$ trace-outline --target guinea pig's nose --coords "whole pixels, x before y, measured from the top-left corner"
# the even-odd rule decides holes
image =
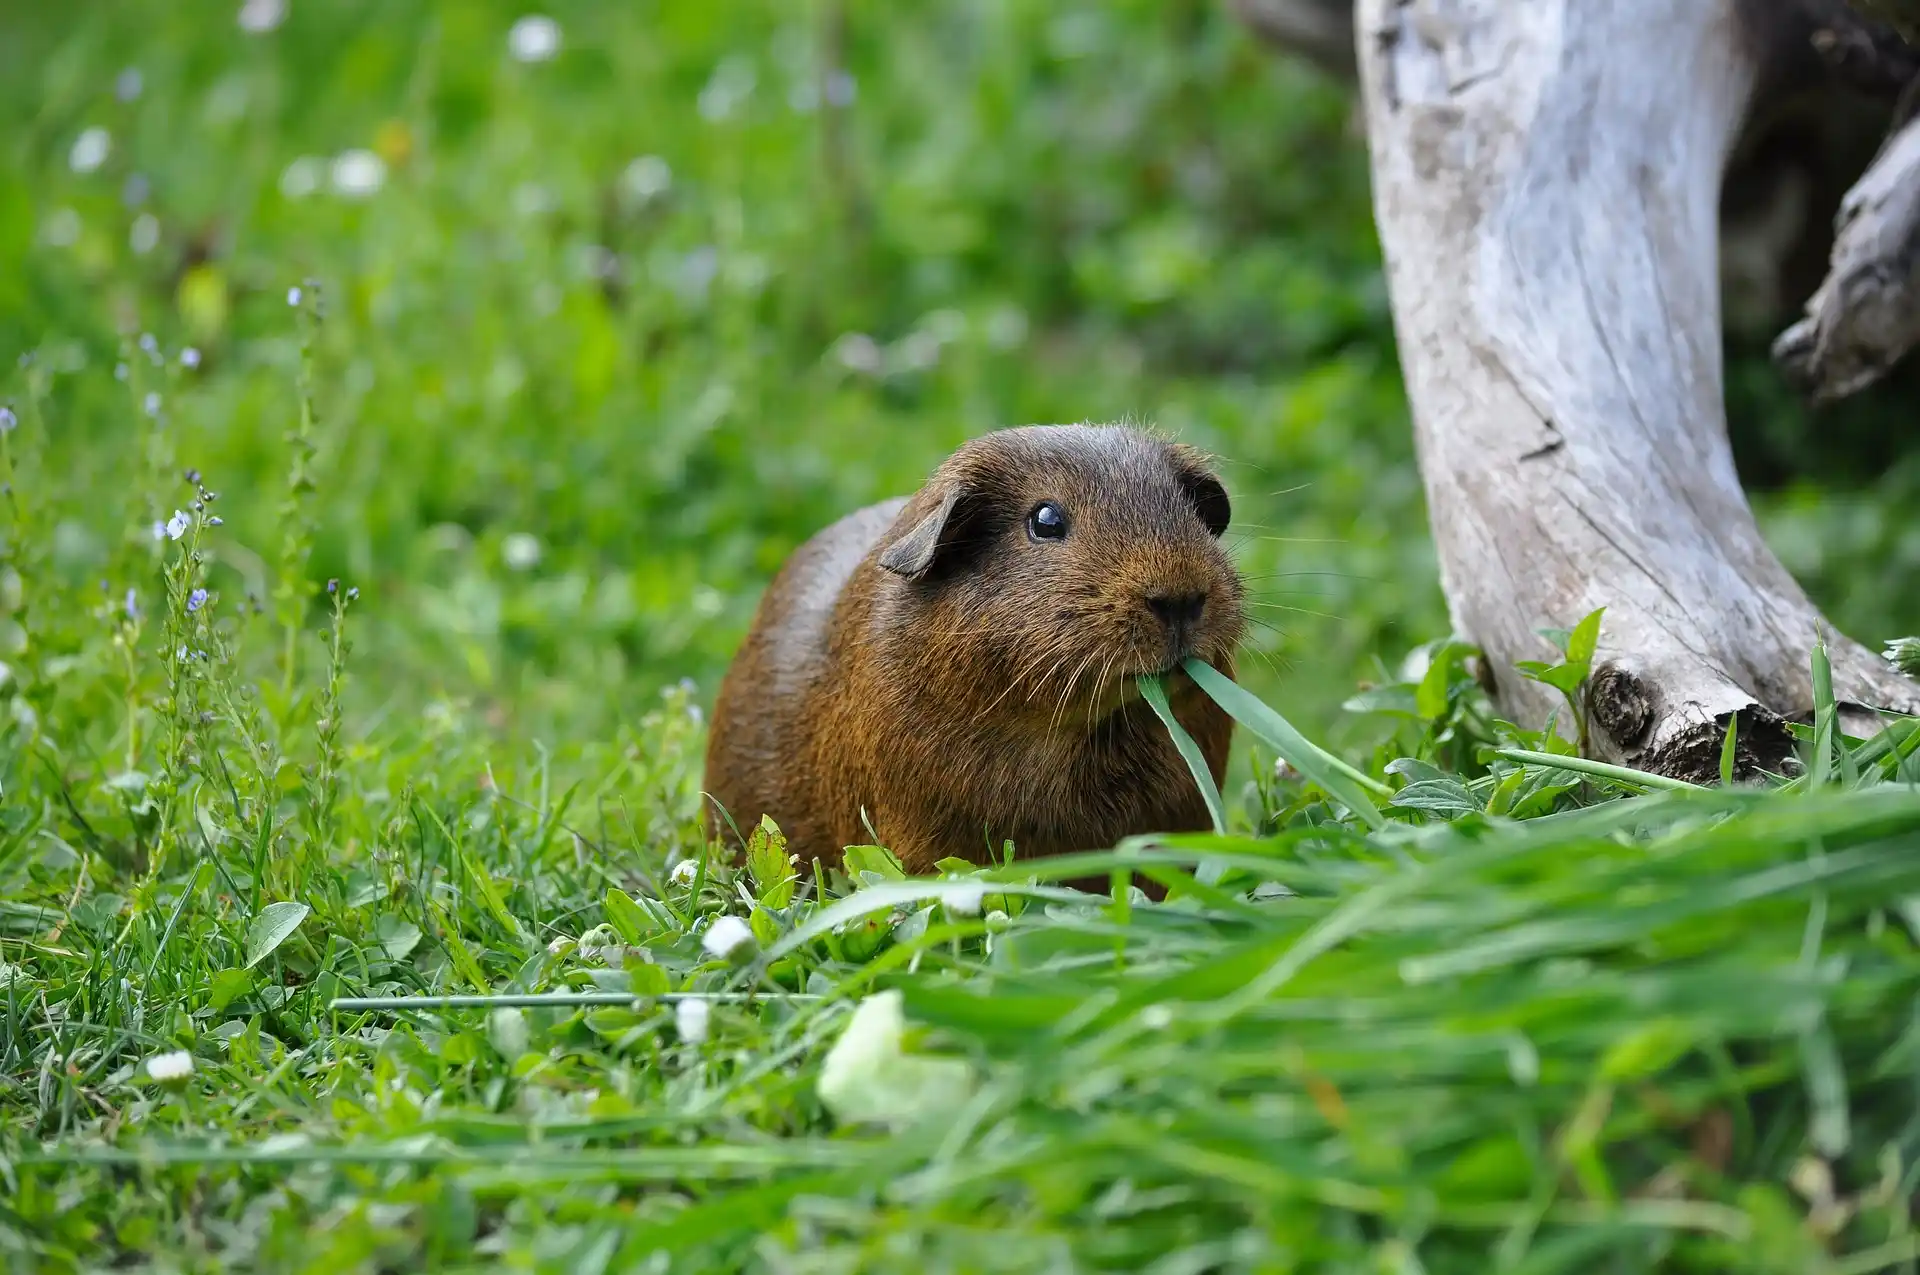
[[[1149,595],[1146,599],[1147,607],[1170,629],[1190,628],[1199,621],[1207,599],[1205,591],[1197,593]]]

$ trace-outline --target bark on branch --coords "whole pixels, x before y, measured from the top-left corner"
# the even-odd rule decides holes
[[[1664,773],[1713,775],[1727,718],[1740,716],[1743,766],[1778,766],[1791,746],[1781,718],[1810,712],[1808,655],[1824,620],[1761,538],[1733,467],[1723,409],[1717,217],[1722,169],[1740,129],[1765,54],[1745,38],[1736,0],[1609,0],[1361,0],[1356,15],[1377,217],[1424,481],[1454,627],[1486,650],[1502,707],[1522,721],[1543,722],[1555,706],[1553,692],[1507,673],[1517,660],[1553,657],[1538,631],[1607,607],[1589,705],[1597,752]],[[1838,693],[1853,705],[1920,711],[1920,690],[1855,642],[1829,636]]]
[[[1774,346],[1774,358],[1821,403],[1848,396],[1875,382],[1920,341],[1920,117],[1899,128],[1841,205],[1829,276],[1807,304],[1807,316],[1784,332]]]

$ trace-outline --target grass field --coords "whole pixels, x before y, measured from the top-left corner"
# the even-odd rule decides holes
[[[1865,743],[1813,725],[1792,791],[1675,790],[1508,753],[1556,746],[1495,721],[1447,644],[1348,99],[1255,45],[1213,1],[569,4],[546,25],[493,2],[13,6],[0,58],[0,1252],[15,1270],[1067,1271],[1914,1270],[1920,1076],[1920,798],[1907,726]],[[1219,454],[1235,499],[1234,552],[1259,605],[1245,684],[1365,780],[1243,730],[1227,792],[1228,833],[941,881],[905,881],[874,851],[838,880],[792,879],[776,846],[741,870],[706,857],[697,824],[702,714],[770,572],[810,532],[856,505],[908,491],[958,441],[1003,423],[1145,419]],[[1761,365],[1735,350],[1735,443],[1751,473],[1803,475],[1757,495],[1770,538],[1840,623],[1872,642],[1920,628],[1920,455],[1899,459],[1862,414],[1832,453]],[[1167,905],[1066,892],[1057,880],[1194,865]],[[529,1002],[336,1009],[335,1000],[449,994]]]

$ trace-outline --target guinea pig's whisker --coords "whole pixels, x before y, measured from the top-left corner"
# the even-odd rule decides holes
[[[1340,622],[1348,622],[1350,617],[1274,602],[1250,601],[1244,605],[1266,609],[1282,611]]]
[[[1065,712],[1074,690],[1086,669],[1098,655],[1098,651],[1089,651],[1062,685],[1054,710],[1049,719],[1048,728],[1049,733],[1056,729]]]

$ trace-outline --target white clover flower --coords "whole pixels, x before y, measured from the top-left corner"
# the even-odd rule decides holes
[[[986,891],[984,887],[976,885],[967,885],[942,895],[943,906],[951,916],[978,916],[981,911]]]
[[[237,15],[238,26],[249,34],[264,34],[277,28],[283,23],[287,15],[287,0],[245,0]]]
[[[517,571],[529,571],[541,561],[543,551],[540,541],[533,535],[522,532],[511,534],[505,538],[502,548],[503,561],[511,569]]]
[[[167,521],[163,528],[168,539],[176,541],[180,540],[191,524],[190,516],[183,511],[177,509]]]
[[[549,61],[558,54],[561,44],[561,30],[557,22],[549,16],[535,14],[524,16],[515,22],[508,33],[508,46],[511,56],[517,61],[530,64]]]
[[[194,1073],[195,1067],[192,1055],[183,1049],[152,1056],[146,1060],[145,1067],[148,1076],[157,1082],[164,1083],[183,1081]]]
[[[682,999],[675,1004],[676,1031],[681,1040],[690,1044],[701,1044],[708,1038],[711,1014],[711,1005],[705,999]]]
[[[157,218],[151,213],[141,213],[132,224],[129,234],[129,247],[137,255],[144,255],[150,252],[157,246],[160,236],[160,225]]]
[[[670,879],[675,885],[687,886],[693,884],[699,876],[700,866],[697,860],[690,858],[679,861],[672,869],[670,873]]]
[[[622,191],[634,202],[644,204],[664,195],[672,186],[672,172],[667,162],[657,155],[646,155],[635,159],[629,163],[623,172],[621,180]]]
[[[101,168],[110,155],[112,142],[110,133],[104,127],[94,126],[86,129],[75,139],[69,154],[69,164],[72,171],[78,174],[86,174],[94,172]]]
[[[711,956],[722,959],[731,960],[746,953],[757,944],[752,931],[746,921],[734,916],[721,916],[714,920],[704,934],[702,944],[705,951]]]
[[[374,152],[361,148],[344,151],[333,160],[330,171],[330,182],[334,193],[347,198],[367,198],[378,192],[384,184],[386,177],[386,163]]]

